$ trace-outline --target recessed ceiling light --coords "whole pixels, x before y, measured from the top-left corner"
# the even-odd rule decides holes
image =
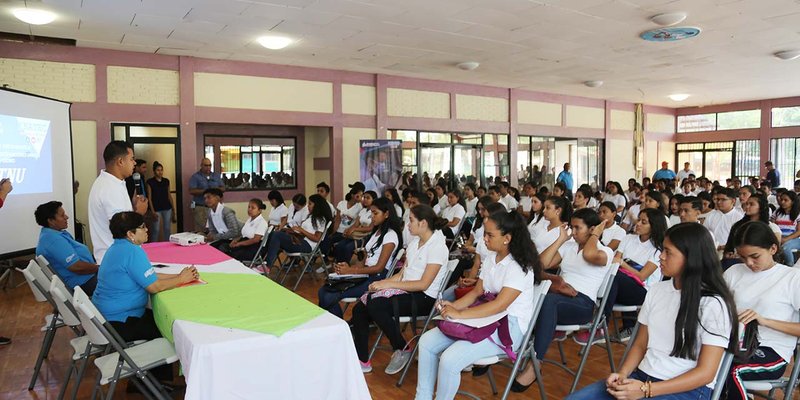
[[[784,51],[781,51],[774,53],[774,56],[780,59],[785,60],[792,60],[796,59],[800,57],[800,50],[788,50]]]
[[[596,88],[601,86],[605,83],[601,80],[591,80],[583,82],[584,85],[591,88]]]
[[[28,8],[17,8],[12,11],[13,15],[18,19],[26,23],[34,25],[44,25],[53,22],[56,18],[56,14],[47,10]]]
[[[474,70],[479,67],[480,63],[475,61],[465,61],[467,62],[462,62],[456,65],[459,69],[470,71]]]
[[[262,36],[256,40],[264,47],[268,49],[275,50],[283,49],[293,43],[295,41],[290,38],[282,36]]]
[[[685,20],[687,16],[687,14],[683,12],[675,12],[671,13],[664,13],[656,15],[650,18],[652,22],[660,26],[670,26],[675,25]]]
[[[686,100],[686,99],[691,96],[688,94],[672,94],[668,96],[671,100],[678,102]]]

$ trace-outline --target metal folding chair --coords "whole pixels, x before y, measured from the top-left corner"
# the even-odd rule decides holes
[[[260,242],[259,247],[253,259],[249,263],[245,261],[244,264],[251,268],[258,265],[265,266],[266,262],[264,255],[266,244],[270,236],[274,229],[274,226],[268,226],[268,227]],[[267,273],[265,268],[265,270],[265,276]]]
[[[310,253],[286,253],[286,258],[280,268],[278,275],[285,271],[280,283],[283,284],[289,273],[294,266],[297,265],[301,268],[298,278],[292,290],[295,292],[305,272],[312,266],[314,260],[318,257],[322,257],[321,246],[326,237],[332,222],[328,221],[326,224],[319,241],[316,244]]]
[[[545,297],[548,292],[552,282],[546,279],[534,288],[534,300],[533,315],[517,353],[517,359],[513,364],[509,379],[505,387],[501,400],[506,400],[510,392],[513,381],[518,371],[524,368],[524,361],[532,362],[541,399],[546,400],[546,395],[542,378],[541,377],[541,366],[536,357],[535,351],[533,347],[533,330]],[[508,358],[505,353],[478,360],[472,365],[482,366],[491,366],[499,363]],[[493,395],[498,394],[494,376],[491,367],[486,371]],[[458,394],[460,394],[477,400],[481,399],[479,397],[471,393],[459,390]]]
[[[577,387],[579,380],[584,368],[598,328],[603,329],[606,350],[608,355],[609,364],[612,371],[616,370],[612,352],[607,320],[603,311],[616,274],[619,268],[619,264],[613,264],[607,272],[599,289],[597,301],[592,319],[588,324],[564,325],[557,325],[555,330],[569,333],[585,329],[589,329],[589,336],[587,345],[583,346],[580,353],[582,357],[577,370],[574,371],[566,366],[566,360],[563,348],[563,342],[559,341],[558,346],[561,357],[561,363],[546,359],[543,361],[557,366],[576,377],[575,378],[568,393],[573,393]]]
[[[762,392],[769,392],[766,396],[760,394],[754,393],[754,395],[771,400],[775,399],[776,390],[780,389],[784,391],[783,400],[791,400],[798,381],[798,375],[800,375],[800,366],[797,359],[800,358],[800,339],[798,339],[793,357],[794,358],[790,376],[772,380],[743,381],[744,387],[747,392],[757,391]]]
[[[388,278],[393,275],[397,265],[402,258],[405,254],[405,249],[401,248],[396,254],[394,259],[387,271],[386,278]],[[348,307],[352,304],[357,302],[360,299],[356,297],[346,297],[348,298],[343,298],[339,301],[345,304],[345,305],[342,311],[343,313],[347,311]]]
[[[119,335],[96,308],[86,294],[80,287],[76,287],[74,292],[73,305],[77,311],[81,324],[89,338],[90,343],[97,346],[109,346],[115,352],[95,358],[94,363],[98,370],[98,374],[92,394],[92,399],[94,399],[100,386],[110,385],[105,399],[112,400],[116,385],[120,379],[133,378],[132,382],[148,397],[153,396],[158,399],[171,399],[161,384],[147,372],[159,366],[173,363],[179,359],[173,347],[164,337],[148,341],[126,348],[123,342],[119,339]]]

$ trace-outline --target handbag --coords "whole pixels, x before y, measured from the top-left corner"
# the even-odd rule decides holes
[[[515,361],[517,357],[513,350],[513,343],[510,334],[507,315],[496,321],[481,327],[473,327],[457,322],[445,320],[438,320],[438,327],[441,332],[452,339],[459,340],[465,340],[473,343],[477,343],[485,339],[489,339],[504,351],[511,361]],[[486,292],[477,299],[469,308],[494,300],[496,297],[495,293]],[[498,334],[501,343],[496,343],[490,336],[497,330]]]
[[[368,277],[352,277],[354,278],[327,279],[324,286],[327,291],[332,292],[344,292],[352,288],[362,284],[368,280]]]

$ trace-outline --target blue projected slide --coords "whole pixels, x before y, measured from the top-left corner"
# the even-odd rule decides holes
[[[53,192],[53,180],[51,138],[51,121],[4,115],[0,114],[0,179],[10,178],[14,188],[13,195]]]

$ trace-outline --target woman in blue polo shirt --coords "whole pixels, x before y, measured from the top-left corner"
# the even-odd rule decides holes
[[[51,201],[38,206],[34,214],[37,223],[42,227],[36,249],[37,256],[43,256],[71,292],[75,286],[80,286],[84,292],[91,296],[97,284],[97,276],[98,266],[87,246],[75,240],[67,230],[69,218],[62,206],[61,202]]]
[[[199,277],[197,270],[193,267],[186,267],[178,274],[168,274],[156,273],[141,246],[147,241],[148,235],[143,216],[134,212],[119,212],[110,219],[110,228],[114,241],[102,260],[98,275],[98,283],[92,299],[98,309],[125,341],[144,340],[151,340],[162,336],[154,321],[152,310],[146,308],[149,295],[174,288],[181,284],[191,282]]]

